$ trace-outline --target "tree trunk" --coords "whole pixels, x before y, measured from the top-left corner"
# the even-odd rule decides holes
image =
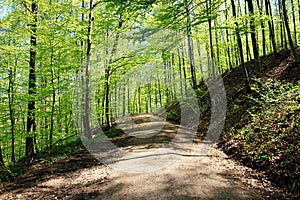
[[[261,20],[261,28],[262,42],[263,56],[266,56],[266,48],[265,33],[265,26],[262,18]],[[257,4],[259,11],[259,12],[261,16],[263,14],[262,9],[263,11],[262,6],[261,4],[260,6],[260,0],[257,0]]]
[[[279,13],[280,19],[280,35],[281,47],[287,49],[286,45],[286,41],[285,32],[283,15],[282,8],[282,1],[280,0],[278,0]]]
[[[212,24],[211,15],[211,0],[207,0],[206,2],[207,14],[209,14],[208,18],[209,34],[210,53],[211,57],[211,66],[212,72],[211,70],[213,78],[215,78],[215,64],[214,59],[215,61],[214,54],[213,42],[212,33],[212,26],[211,22]]]
[[[183,87],[182,72],[182,68],[181,64],[182,66],[180,52],[179,47],[177,48],[178,60],[179,73],[180,77],[180,93],[181,97],[183,94]]]
[[[50,125],[49,142],[49,146],[51,149],[53,139],[54,125],[54,115],[56,100],[56,99],[55,82],[54,84],[55,76],[55,72],[53,60],[54,53],[52,47],[51,52],[51,58],[50,56],[51,62],[51,76],[52,92],[52,97],[51,114]],[[51,42],[52,44],[52,41]]]
[[[124,117],[126,114],[126,84],[123,84],[122,91],[122,93],[123,97],[122,95],[123,100],[122,109],[122,116]],[[129,105],[129,102],[128,103]]]
[[[141,88],[142,87],[138,86],[138,113],[141,113],[142,112],[141,101]]]
[[[227,45],[226,43],[227,49],[227,57],[229,66],[229,70],[232,70],[233,68],[233,66],[231,60],[231,49],[229,43],[231,43],[229,37],[229,32],[227,28],[226,29],[226,39]],[[225,19],[228,20],[228,11],[226,8],[225,13]],[[225,2],[225,6],[227,9],[227,0]]]
[[[184,86],[185,90],[184,91],[185,93],[184,94],[188,93],[187,92],[187,84],[186,80],[187,82],[187,77],[185,63],[185,59],[184,55],[185,57],[184,50],[182,47],[182,66],[184,78],[183,82],[184,80]]]
[[[0,144],[0,169],[5,167],[5,165],[2,154],[2,149]]]
[[[117,33],[115,39],[114,44],[113,44],[110,56],[110,58],[108,61],[105,71],[105,113],[106,123],[109,128],[111,126],[110,117],[110,87],[111,69],[111,65],[113,61],[113,57],[115,54],[116,53],[120,35],[121,34]],[[122,27],[123,25],[122,14],[119,19],[118,29],[119,31]],[[108,35],[108,32],[107,33]]]
[[[87,34],[87,46],[85,64],[84,83],[84,103],[83,101],[84,107],[84,116],[83,121],[84,131],[84,135],[87,139],[91,139],[92,137],[91,123],[90,114],[90,62],[92,43],[92,36],[93,16],[93,0],[90,0],[89,7],[88,25]]]
[[[9,109],[9,113],[11,125],[11,159],[12,163],[15,163],[15,119],[14,98],[14,92],[15,94],[14,87],[16,75],[16,68],[13,69],[10,65],[9,70],[9,86],[8,91]]]
[[[253,4],[252,0],[247,0],[249,12],[250,12],[250,24],[251,34],[252,46],[254,57],[256,64],[258,73],[261,73],[261,66],[259,56],[259,49],[258,44],[256,38],[256,29],[254,21],[254,13]]]
[[[266,15],[270,16],[271,20],[268,20],[268,24],[270,33],[270,38],[272,43],[273,51],[276,55],[278,53],[277,48],[276,42],[275,38],[274,27],[272,16],[272,12],[270,4],[270,1],[269,0],[265,0],[265,3]]]
[[[283,12],[284,21],[287,33],[287,35],[288,39],[292,54],[293,54],[295,61],[295,63],[299,63],[299,57],[294,46],[293,41],[292,39],[290,30],[288,20],[286,8],[285,4],[285,0],[282,0],[282,4]]]
[[[236,35],[238,44],[239,52],[240,52],[241,66],[242,66],[245,78],[245,86],[247,91],[250,91],[250,82],[247,69],[246,68],[244,61],[243,49],[242,44],[242,42],[239,31],[240,32],[238,23],[237,21],[235,22],[236,28]],[[232,8],[232,10],[234,18],[237,18],[235,5],[234,0],[231,0]]]
[[[292,8],[292,12],[293,24],[294,38],[295,46],[297,46],[297,37],[296,24],[296,20],[295,13],[294,4],[293,0],[291,0]]]
[[[131,98],[130,95],[130,86],[128,82],[127,87],[127,100],[128,104],[127,109],[128,109],[127,113],[130,114],[131,112],[130,99]]]
[[[25,153],[27,158],[31,158],[33,156],[34,152],[34,139],[33,135],[36,130],[36,124],[35,111],[36,109],[35,104],[35,100],[34,100],[36,93],[36,51],[37,43],[36,39],[37,27],[37,16],[38,6],[37,2],[33,1],[31,4],[31,13],[33,17],[33,22],[30,23],[31,36],[30,39],[30,53],[29,68],[30,66],[29,73],[29,80],[28,93],[29,97],[27,119],[27,130],[28,136],[26,136],[26,153]]]
[[[191,79],[192,87],[195,88],[197,83],[196,79],[195,66],[194,56],[193,43],[191,36],[190,36],[192,33],[190,10],[190,6],[191,7],[193,1],[187,3],[186,7],[187,25],[187,36],[188,50],[190,65]]]
[[[298,6],[298,18],[300,24],[300,0],[297,0]]]

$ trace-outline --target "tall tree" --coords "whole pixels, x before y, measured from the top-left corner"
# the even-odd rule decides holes
[[[260,74],[261,70],[261,66],[259,56],[259,48],[256,37],[256,28],[254,20],[254,11],[253,4],[252,0],[246,0],[248,4],[248,7],[250,15],[250,28],[251,32],[252,48],[254,56],[254,57],[256,64],[257,70]]]
[[[93,0],[90,0],[89,5],[88,25],[87,32],[87,38],[86,45],[87,43],[85,66],[84,81],[85,79],[84,86],[84,96],[85,94],[84,103],[84,121],[83,119],[84,125],[84,133],[86,138],[91,139],[92,137],[91,123],[90,114],[90,102],[91,104],[90,97],[90,61],[91,57],[92,41],[92,37],[93,19],[94,21],[93,12],[94,4]]]
[[[283,12],[284,21],[286,29],[288,39],[292,54],[293,54],[294,58],[296,63],[299,63],[299,57],[296,51],[296,49],[293,43],[293,42],[290,29],[289,26],[287,12],[285,0],[282,0],[282,4]]]
[[[32,19],[29,26],[31,34],[30,39],[30,45],[29,76],[29,82],[28,91],[29,99],[28,104],[27,125],[27,131],[28,135],[26,137],[26,157],[32,157],[34,153],[34,136],[36,129],[36,121],[35,114],[36,108],[35,104],[36,86],[36,57],[37,51],[36,53],[37,45],[37,22],[38,18],[37,16],[38,8],[38,4],[36,0],[32,0],[31,5],[31,9],[30,13],[32,17]]]
[[[293,28],[294,40],[296,47],[297,45],[297,31],[296,28],[297,30],[296,23],[295,10],[294,6],[295,8],[294,3],[294,1],[292,0],[291,1],[292,6],[291,4],[292,8],[292,14]]]
[[[9,66],[9,86],[8,90],[9,108],[9,112],[11,124],[11,162],[15,163],[15,117],[14,98],[15,94],[14,96],[15,91],[14,90],[16,75],[16,68],[14,68],[11,66]]]
[[[0,169],[4,168],[5,166],[4,160],[3,159],[2,152],[1,143],[0,145]]]
[[[209,34],[210,53],[211,60],[211,64],[212,74],[213,78],[215,78],[215,60],[213,44],[212,29],[212,4],[211,0],[207,0],[206,3],[207,12],[208,18]]]
[[[239,51],[241,62],[241,66],[242,66],[245,78],[245,86],[247,91],[250,91],[250,82],[248,72],[246,66],[245,67],[244,56],[242,42],[240,34],[240,29],[239,25],[237,21],[237,17],[235,4],[234,0],[231,0],[232,10],[233,16],[235,19],[236,20],[235,23],[236,28],[235,29],[238,45]]]
[[[187,23],[187,38],[188,52],[190,64],[191,79],[192,87],[195,88],[197,84],[195,68],[194,51],[193,45],[193,41],[191,37],[192,32],[191,19],[191,8],[193,5],[193,1],[187,2],[189,1],[185,0],[186,7],[185,7]]]
[[[261,38],[262,44],[263,56],[266,56],[266,46],[265,31],[265,27],[264,20],[262,19],[260,20],[261,26],[261,34],[262,40]],[[263,14],[263,6],[261,2],[260,4],[260,0],[258,0],[256,1],[259,11],[261,17]]]
[[[268,20],[268,25],[270,33],[270,38],[272,43],[273,51],[276,55],[278,53],[277,48],[275,37],[274,26],[272,16],[273,18],[272,14],[271,5],[270,7],[271,3],[270,5],[270,0],[265,0],[265,3],[266,15],[270,16],[271,19]]]

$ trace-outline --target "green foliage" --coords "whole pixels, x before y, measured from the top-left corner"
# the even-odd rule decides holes
[[[0,183],[4,181],[6,181],[18,176],[18,175],[22,174],[23,170],[24,170],[24,166],[18,165],[14,166],[9,166],[9,167],[4,169],[0,169]]]
[[[122,130],[117,128],[115,128],[105,131],[104,132],[105,135],[109,138],[115,137],[118,136],[124,132]]]
[[[236,130],[235,138],[242,144],[243,154],[255,163],[256,167],[267,171],[275,182],[286,181],[286,183],[293,183],[300,173],[298,163],[300,159],[300,134],[299,123],[300,119],[299,100],[299,88],[300,84],[296,85],[288,84],[283,84],[277,81],[271,80],[264,81],[258,78],[252,86],[253,93],[247,97],[256,102],[252,107],[247,110],[251,117],[251,118],[248,124]],[[283,180],[278,180],[279,176]],[[287,182],[286,178],[290,178]]]

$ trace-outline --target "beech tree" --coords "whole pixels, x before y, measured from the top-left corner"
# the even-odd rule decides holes
[[[286,5],[285,0],[282,0],[283,17],[284,19],[285,26],[287,33],[287,35],[290,47],[296,63],[299,63],[299,57],[296,51],[296,49],[293,42],[290,29],[289,25],[289,21],[288,19]]]

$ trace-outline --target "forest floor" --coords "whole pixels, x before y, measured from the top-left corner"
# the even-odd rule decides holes
[[[72,154],[66,157],[55,160],[41,159],[33,163],[30,167],[25,170],[23,174],[11,181],[3,183],[0,192],[0,199],[99,199],[173,199],[175,200],[186,199],[284,199],[279,190],[274,188],[263,175],[249,168],[243,166],[232,160],[219,150],[212,148],[207,155],[199,155],[199,148],[203,148],[203,145],[193,143],[180,154],[175,162],[157,171],[141,173],[132,173],[115,170],[113,165],[106,165],[102,164],[90,154],[84,150]],[[136,133],[149,135],[151,131],[157,129],[157,122],[148,120],[151,116],[143,115],[135,116],[135,121],[139,123],[139,130],[145,130],[141,131],[132,132],[133,135],[123,134],[120,137],[112,138],[112,142],[119,145],[124,151],[144,153],[150,152],[167,144],[175,136],[178,126],[172,123],[159,121],[163,124],[163,129],[151,138],[144,138],[140,135],[134,135]],[[132,157],[119,162],[128,162],[127,165],[132,163],[136,159]],[[156,165],[151,161],[139,160],[149,166]]]

